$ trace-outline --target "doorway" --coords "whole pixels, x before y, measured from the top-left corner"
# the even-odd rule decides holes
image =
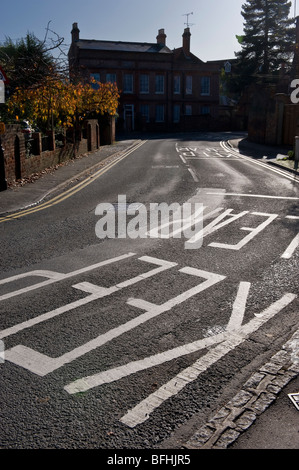
[[[134,131],[134,105],[132,104],[127,104],[125,105],[124,106],[124,121],[125,129],[127,132],[131,132]]]

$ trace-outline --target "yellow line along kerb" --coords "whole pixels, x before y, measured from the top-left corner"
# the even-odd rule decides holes
[[[13,219],[17,219],[26,215],[40,211],[58,204],[83,189],[105,173],[113,167],[140,147],[148,141],[143,141],[138,144],[126,152],[114,161],[108,164],[103,168],[97,171],[86,179],[59,195],[37,206],[28,208],[12,214],[0,218],[0,223],[9,221]]]

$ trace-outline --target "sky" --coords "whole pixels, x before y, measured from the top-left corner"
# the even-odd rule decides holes
[[[167,36],[167,46],[172,49],[182,46],[182,34],[189,20],[191,35],[191,52],[203,61],[214,60],[220,60],[234,58],[236,53],[240,48],[235,36],[243,33],[243,18],[240,13],[245,0],[109,0],[53,0],[49,1],[35,0],[10,0],[2,3],[0,22],[0,44],[8,37],[15,41],[26,36],[29,31],[42,41],[45,37],[48,22],[51,30],[64,39],[66,53],[70,44],[72,24],[77,23],[80,30],[80,38],[85,39],[113,40],[139,42],[156,42],[158,30],[164,28]],[[293,0],[292,17],[294,13],[297,1]]]

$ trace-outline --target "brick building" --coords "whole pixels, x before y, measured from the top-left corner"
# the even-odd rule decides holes
[[[117,129],[126,130],[160,131],[214,129],[218,124],[220,105],[219,89],[220,71],[219,61],[211,62],[204,62],[191,53],[190,46],[191,35],[189,27],[185,29],[182,38],[182,47],[172,50],[166,46],[166,35],[164,29],[159,30],[155,43],[148,43],[96,40],[81,39],[78,24],[74,22],[72,32],[72,41],[68,55],[71,76],[78,76],[88,80],[92,77],[101,82],[116,82],[121,93],[117,122]]]

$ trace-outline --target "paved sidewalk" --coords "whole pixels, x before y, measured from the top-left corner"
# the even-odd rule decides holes
[[[299,328],[291,338],[272,358],[250,377],[237,394],[199,429],[184,446],[188,449],[299,449],[299,412],[288,396],[289,393],[299,393]]]
[[[119,158],[122,154],[131,149],[141,141],[138,139],[132,139],[128,140],[123,140],[111,145],[104,146],[93,152],[88,153],[69,161],[62,165],[43,173],[41,177],[37,179],[33,182],[29,182],[22,186],[18,186],[10,187],[6,190],[0,192],[0,216],[26,208],[36,204],[60,191],[62,192],[66,187],[82,178],[87,177],[100,168],[111,162],[113,160]]]
[[[292,174],[299,175],[299,168],[295,169],[295,164],[294,160],[283,160],[288,157],[288,151],[292,150],[291,147],[283,146],[284,147],[270,146],[262,145],[251,142],[244,138],[242,139],[234,139],[229,141],[233,149],[237,150],[241,155],[249,156],[255,160],[260,160],[270,165],[275,166]]]

